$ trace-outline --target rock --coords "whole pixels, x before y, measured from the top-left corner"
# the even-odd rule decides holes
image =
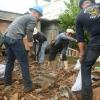
[[[51,100],[59,100],[58,96],[54,96],[56,97],[52,97]]]
[[[44,91],[46,89],[54,83],[56,79],[57,75],[57,74],[49,72],[48,74],[46,71],[42,71],[40,72],[39,72],[38,76],[35,77],[33,81],[33,84],[37,84],[39,86],[37,87],[41,87]]]
[[[61,97],[66,97],[67,99],[65,100],[69,99],[67,100],[78,100],[76,98],[71,91],[68,86],[63,86],[63,85],[59,87],[60,98]]]

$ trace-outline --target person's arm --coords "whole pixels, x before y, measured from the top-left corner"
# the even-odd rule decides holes
[[[85,43],[83,42],[78,42],[79,51],[80,51],[79,57],[80,61],[81,62],[83,58],[85,46]]]
[[[77,18],[76,25],[76,38],[78,42],[79,51],[80,51],[79,57],[80,61],[82,61],[84,53],[85,48],[84,35],[84,27],[81,21],[80,22],[80,18]]]
[[[34,22],[30,20],[27,24],[26,28],[26,32],[28,39],[29,42],[32,42],[33,40],[33,35],[35,24],[36,26],[35,22]]]
[[[65,37],[71,41],[77,42],[78,41],[74,38],[69,36]]]
[[[77,42],[77,40],[72,37],[65,35],[65,33],[61,34],[58,36],[62,39],[67,39],[71,41]]]
[[[38,43],[39,41],[38,42],[38,37],[36,33],[34,36],[33,34],[33,41],[34,43]]]
[[[36,25],[36,24],[35,20],[31,19],[33,20],[30,19],[27,23],[26,28],[26,32],[28,40],[28,44],[30,48],[33,46],[33,36],[34,28]]]

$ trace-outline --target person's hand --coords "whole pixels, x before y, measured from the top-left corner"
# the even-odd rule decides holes
[[[82,62],[85,50],[85,43],[83,42],[78,42],[79,50],[80,51],[79,58],[81,64]]]
[[[33,46],[33,42],[28,42],[29,49],[30,48],[34,47]]]
[[[80,55],[79,58],[80,63],[82,63],[83,57],[83,55]]]

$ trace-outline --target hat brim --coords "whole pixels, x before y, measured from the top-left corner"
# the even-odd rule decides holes
[[[34,8],[29,8],[30,11],[34,10],[32,9]]]
[[[75,32],[75,31],[71,29],[67,29],[66,32],[69,33],[74,34]]]
[[[30,8],[29,9],[31,12],[34,11],[38,12],[40,15],[41,16],[43,16],[43,14],[42,14],[38,11],[36,9]]]

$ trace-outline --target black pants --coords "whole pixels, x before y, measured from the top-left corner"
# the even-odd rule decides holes
[[[51,49],[49,53],[49,61],[55,60],[55,58],[58,52],[61,52],[62,50],[65,51],[67,50],[68,44],[69,43],[68,40],[66,40],[62,39],[62,40],[57,43],[57,45],[55,42],[55,44]],[[63,56],[62,60],[66,60],[67,59],[66,55],[66,51],[64,54],[63,52]]]
[[[84,55],[81,67],[82,77],[82,96],[83,100],[93,100],[92,86],[91,75],[91,69],[93,65],[96,61],[97,59],[100,55],[100,43],[89,43],[89,46],[88,44],[87,48],[85,52],[85,55]]]

